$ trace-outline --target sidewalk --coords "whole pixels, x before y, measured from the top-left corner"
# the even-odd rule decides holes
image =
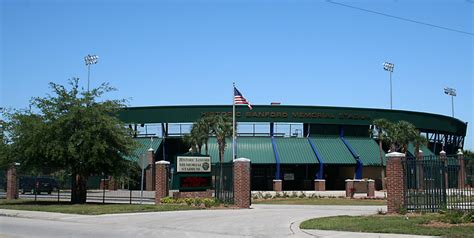
[[[411,237],[422,238],[428,238],[437,237],[435,236],[419,236],[415,235],[397,234],[377,233],[373,233],[351,232],[339,231],[317,230],[300,230],[303,232],[307,234],[315,237],[328,238],[345,238],[349,237],[354,238],[407,238]]]
[[[68,214],[64,213],[48,212],[36,211],[16,210],[4,209],[0,209],[0,216],[13,217],[29,218],[47,220],[67,220],[71,219],[89,217],[89,215]]]

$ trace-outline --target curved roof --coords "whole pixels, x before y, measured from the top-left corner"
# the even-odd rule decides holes
[[[398,110],[363,108],[341,107],[309,106],[271,105],[255,105],[251,111],[245,106],[236,106],[236,117],[239,122],[290,122],[343,125],[370,125],[375,119],[384,118],[393,121],[405,120],[413,124],[422,131],[427,132],[435,132],[451,134],[462,136],[466,136],[467,123],[452,117],[437,114]],[[193,122],[202,116],[218,113],[231,115],[232,111],[232,105],[208,105],[188,106],[161,106],[139,107],[131,107],[125,108],[118,113],[118,117],[126,123],[174,123]]]

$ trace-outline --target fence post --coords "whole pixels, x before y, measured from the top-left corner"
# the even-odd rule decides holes
[[[459,149],[457,155],[458,162],[460,167],[459,166],[458,181],[458,187],[461,189],[463,189],[465,185],[465,170],[464,155],[461,149]]]
[[[444,191],[446,191],[446,189],[449,189],[448,176],[448,166],[446,153],[443,149],[441,152],[440,150],[440,160],[444,162],[443,163],[444,169],[443,168],[444,174],[444,187],[445,185]]]
[[[424,155],[422,150],[420,150],[418,151],[416,167],[417,169],[417,189],[422,190],[424,190],[425,181],[424,180]]]
[[[245,158],[241,158],[234,160],[233,169],[233,173],[234,179],[233,183],[234,195],[234,205],[240,208],[250,208],[251,201],[250,192],[251,188],[250,175],[250,160]]]
[[[155,204],[160,204],[161,202],[161,198],[168,196],[168,175],[167,170],[170,164],[170,162],[163,160],[162,160],[155,163],[155,193]]]
[[[386,170],[387,176],[387,185],[386,183],[387,191],[387,207],[388,213],[396,213],[400,211],[400,209],[404,207],[404,198],[405,180],[402,161],[405,161],[405,154],[396,152],[392,152],[387,154],[386,153],[387,162],[387,166]]]
[[[18,189],[18,185],[17,170],[15,166],[16,165],[11,165],[8,170],[7,173],[7,191],[6,198],[9,199],[17,199],[19,198]]]
[[[147,164],[149,165],[145,170],[145,177],[146,183],[145,181],[146,186],[145,190],[148,191],[152,191],[155,189],[154,186],[155,185],[153,179],[154,181],[153,177],[156,176],[154,173],[156,169],[154,167],[154,151],[151,147],[147,152],[146,154],[147,160]]]

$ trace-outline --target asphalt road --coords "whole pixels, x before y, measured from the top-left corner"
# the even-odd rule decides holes
[[[122,237],[239,237],[311,237],[313,236],[298,229],[298,225],[301,221],[315,217],[342,215],[351,215],[374,214],[379,209],[385,209],[385,206],[320,206],[298,205],[254,205],[252,209],[232,210],[208,210],[122,214],[90,216],[35,212],[19,212],[4,210],[0,210],[0,237]]]

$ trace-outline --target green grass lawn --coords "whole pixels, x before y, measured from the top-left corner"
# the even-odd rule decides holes
[[[386,205],[386,200],[361,199],[357,199],[335,198],[276,198],[274,199],[256,199],[251,202],[254,204],[276,204],[297,205]]]
[[[474,223],[460,225],[441,223],[442,215],[438,214],[426,214],[424,215],[384,215],[362,216],[357,216],[353,217],[349,216],[341,216],[320,218],[308,220],[299,225],[301,229],[309,229],[332,230],[345,231],[364,232],[387,233],[405,234],[438,236],[451,237],[474,237]]]
[[[0,209],[9,209],[20,210],[37,211],[52,212],[76,214],[91,215],[109,214],[118,213],[152,212],[187,210],[191,210],[200,209],[200,208],[183,205],[162,204],[160,205],[116,204],[96,204],[92,203],[82,204],[76,204],[52,202],[42,201],[44,202],[37,202],[26,200],[10,201],[4,200],[0,200]]]

